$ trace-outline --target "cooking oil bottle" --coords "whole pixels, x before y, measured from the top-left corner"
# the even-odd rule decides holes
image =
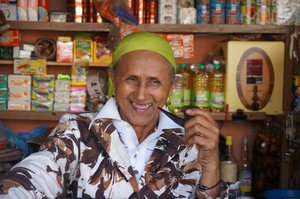
[[[177,72],[178,75],[182,75],[182,79],[183,93],[183,106],[187,106],[191,105],[191,100],[192,82],[192,73],[190,69],[187,64],[180,64],[180,66]]]
[[[193,75],[193,105],[198,106],[200,109],[205,110],[209,110],[209,95],[208,78],[208,74],[206,71],[205,65],[201,64],[197,64],[197,67]]]
[[[213,63],[213,72],[211,73],[209,78],[210,78],[209,82],[210,84],[209,86],[210,90],[210,108],[212,112],[220,112],[224,111],[225,104],[224,87],[224,73],[219,60],[214,60]]]
[[[174,87],[171,94],[171,103],[175,113],[182,112],[183,104],[183,78],[182,74],[179,74],[178,72],[181,66],[182,65],[177,65],[176,67],[176,71]]]

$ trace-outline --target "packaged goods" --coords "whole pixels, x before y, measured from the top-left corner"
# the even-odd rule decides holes
[[[244,24],[250,25],[251,24],[256,24],[256,1],[254,0],[242,0],[241,3],[241,15],[242,15],[241,19],[241,23]]]
[[[181,74],[177,74],[175,75],[175,79],[174,88],[172,89],[171,98],[171,103],[174,108],[174,111],[178,113],[178,112],[182,112],[183,106],[183,78]]]
[[[8,83],[8,75],[4,74],[0,74],[0,87],[7,87]]]
[[[178,14],[179,18],[178,16],[179,19],[178,20],[179,24],[196,24],[196,9],[191,7],[188,8],[180,8],[178,9],[179,13]]]
[[[0,3],[0,10],[2,10],[5,17],[7,21],[16,21],[17,19],[17,7],[16,3],[10,3],[8,4],[4,3]]]
[[[3,60],[12,60],[13,58],[13,47],[1,46],[0,47],[0,59]]]
[[[200,24],[209,24],[210,22],[210,0],[198,0],[196,1],[197,17],[197,23]]]
[[[178,69],[176,73],[182,76],[182,80],[183,98],[183,106],[187,106],[191,105],[191,100],[192,82],[192,74],[190,70],[190,69],[187,64],[180,64]]]
[[[270,5],[257,5],[257,13],[258,11],[257,18],[257,24],[262,25],[267,25],[271,23],[270,17],[271,15]]]
[[[160,0],[159,3],[159,13],[158,22],[161,24],[176,24],[177,22],[177,4],[176,0]]]
[[[0,85],[0,100],[7,100],[8,98],[8,88],[6,87],[1,87]]]
[[[55,83],[55,76],[53,75],[33,75],[32,80],[32,87],[35,88],[46,89],[50,89],[52,88],[53,90]]]
[[[28,19],[27,9],[28,7],[27,0],[18,0],[17,3],[17,17],[18,21],[27,21]]]
[[[31,97],[30,96],[30,89],[23,90],[25,89],[22,88],[10,88],[9,91],[9,100],[23,100],[30,101]]]
[[[39,101],[32,101],[31,104],[31,110],[36,111],[52,111],[53,109],[53,102],[51,101],[47,101],[43,102]]]
[[[18,30],[9,30],[5,31],[2,35],[1,33],[0,40],[0,46],[19,46],[21,41],[20,36],[20,31]]]
[[[60,103],[64,103],[69,104],[70,100],[70,92],[68,91],[55,91],[54,99],[56,99],[53,101]]]
[[[49,21],[49,12],[48,14],[49,8],[49,4],[48,0],[38,0],[38,20],[41,21]]]
[[[49,38],[40,38],[36,40],[35,47],[35,53],[37,57],[47,59],[45,60],[51,61],[49,60],[54,60],[56,56],[56,43],[53,39]]]
[[[225,78],[223,70],[219,61],[214,60],[213,67],[213,71],[210,75],[210,86],[209,84],[210,92],[210,108],[212,112],[220,112],[224,111],[225,105],[225,94],[224,89],[225,85]]]
[[[72,63],[73,61],[73,43],[71,37],[58,37],[57,45],[56,60],[57,62],[68,63]]]
[[[227,0],[225,4],[225,23],[228,24],[240,24],[241,13],[240,6],[240,0]]]
[[[195,7],[194,2],[194,0],[178,0],[178,7],[181,8],[190,8],[193,7],[191,8]]]
[[[110,65],[112,62],[112,52],[110,48],[108,46],[107,42],[105,38],[95,37],[93,40],[93,63],[97,64]]]
[[[174,52],[174,56],[177,58],[182,58],[186,59],[193,58],[194,56],[194,37],[193,35],[185,34],[166,34],[162,36],[170,43],[170,44]]]
[[[69,13],[63,12],[50,12],[50,22],[67,22],[67,14]]]
[[[10,89],[15,88],[20,88],[20,87],[24,89],[30,89],[31,87],[31,76],[29,75],[8,75],[8,86]]]
[[[192,95],[193,97],[192,104],[198,107],[203,110],[209,110],[209,96],[208,77],[209,79],[208,74],[206,71],[205,65],[201,64],[197,64],[196,67],[198,67],[194,70],[193,79],[193,90],[194,94]]]
[[[0,100],[0,110],[6,110],[7,108],[7,100]]]
[[[73,42],[74,42],[74,60],[75,62],[86,61],[90,63],[92,63],[93,59],[92,58],[93,47],[93,43],[92,39],[88,38],[75,38]]]
[[[15,60],[14,58],[14,73],[17,74],[25,74],[42,75],[46,75],[46,59],[20,59],[16,58]]]
[[[38,21],[38,0],[27,0],[27,9],[28,21]]]
[[[70,91],[70,85],[71,87],[70,83],[71,84],[70,80],[61,79],[57,79],[55,82],[55,90],[58,91]]]
[[[33,88],[31,94],[31,99],[32,101],[45,102],[51,102],[49,101],[53,102],[54,98],[54,89],[47,89]]]
[[[60,111],[68,111],[69,109],[69,103],[64,103],[54,102],[54,108],[53,106],[54,111],[57,111],[55,112]]]
[[[8,100],[8,105],[7,109],[10,110],[30,110],[31,106],[31,102],[30,101],[20,100]]]
[[[210,18],[210,22],[213,24],[224,24],[225,22],[225,0],[211,0],[210,3],[210,14],[211,14]]]

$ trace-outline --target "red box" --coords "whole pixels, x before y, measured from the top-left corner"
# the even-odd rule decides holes
[[[41,21],[49,21],[49,1],[47,0],[38,0],[38,20]]]
[[[3,33],[0,37],[0,46],[19,46],[21,41],[20,38],[20,31],[18,30],[7,30],[7,31]]]

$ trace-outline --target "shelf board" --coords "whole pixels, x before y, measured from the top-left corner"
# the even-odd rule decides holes
[[[291,31],[291,25],[239,25],[219,24],[221,25],[205,24],[141,24],[137,26],[139,30],[144,31],[154,32],[161,33],[181,33],[202,34],[206,33],[223,34],[240,34],[255,34],[253,33],[262,34],[262,33],[269,34],[285,34]],[[11,29],[28,30],[53,31],[66,31],[73,32],[79,31],[90,32],[109,32],[112,27],[111,23],[83,23],[65,22],[61,23],[57,22],[41,22],[19,21],[8,21],[7,23],[10,25]],[[295,29],[299,28],[297,25]]]
[[[52,61],[47,61],[47,66],[71,66],[74,64],[72,63],[64,63]],[[0,60],[0,65],[13,65],[13,60]],[[96,64],[89,64],[89,67],[110,67],[110,65]]]
[[[1,110],[0,113],[0,120],[3,119],[24,120],[37,120],[54,121],[58,121],[63,114],[68,113],[66,112],[58,112],[38,111],[19,111],[5,110]],[[233,113],[227,113],[222,112],[218,113],[211,113],[213,117],[215,120],[224,121],[228,121],[232,120],[232,117]],[[248,112],[250,113],[245,113],[247,116],[247,120],[265,120],[267,115],[263,112]],[[183,117],[183,114],[178,114],[178,116]]]
[[[146,31],[164,33],[166,32],[171,33],[188,33],[192,34],[201,33],[227,34],[239,33],[246,34],[251,34],[255,33],[260,34],[264,33],[267,34],[285,34],[290,32],[291,28],[290,27],[292,26],[284,25],[231,25],[227,24],[217,25],[207,24],[209,25],[191,24],[176,24],[172,25],[168,24],[142,24],[138,26],[138,30]]]
[[[111,24],[107,23],[86,23],[62,22],[64,23],[56,22],[44,22],[36,21],[38,22],[24,21],[7,21],[7,22],[10,26],[11,29],[27,30],[31,30],[52,31],[61,31],[74,32],[78,31],[87,32],[109,32]]]

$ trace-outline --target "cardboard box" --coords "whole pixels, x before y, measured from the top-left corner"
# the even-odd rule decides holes
[[[17,74],[24,74],[41,75],[46,75],[46,59],[20,59],[16,58],[15,60],[14,58],[14,73]]]
[[[29,75],[8,75],[8,88],[11,89],[18,88],[29,89],[30,91],[31,87],[31,76]]]
[[[8,105],[7,109],[10,110],[30,110],[31,106],[31,102],[30,101],[22,100],[8,100]]]
[[[18,21],[27,21],[28,19],[27,9],[28,7],[27,0],[18,0],[17,3],[17,17]]]
[[[237,109],[242,109],[247,112],[257,111],[272,115],[282,114],[283,110],[283,85],[284,63],[284,48],[285,50],[284,42],[252,41],[231,41],[224,44],[222,48],[224,49],[226,63],[225,82],[225,98],[229,113],[230,112],[236,112]]]
[[[20,35],[20,31],[18,30],[8,30],[4,32],[0,37],[0,46],[19,46],[21,42]]]
[[[0,6],[0,10],[2,10],[7,21],[16,21],[17,19],[17,5],[15,3],[7,4],[1,3]]]

